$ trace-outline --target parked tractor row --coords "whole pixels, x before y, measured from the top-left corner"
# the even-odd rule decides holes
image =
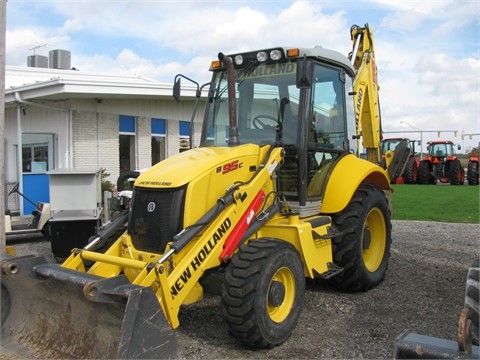
[[[410,154],[402,174],[399,177],[391,179],[394,184],[436,184],[438,183],[456,185],[463,185],[466,179],[469,185],[479,185],[479,169],[478,148],[470,157],[467,168],[467,175],[465,175],[465,170],[457,156],[455,150],[455,145],[452,141],[446,140],[441,140],[429,141],[427,144],[427,154],[420,159],[415,150],[415,142],[420,146],[420,141],[403,138],[391,138],[382,140],[382,154],[389,150],[394,151],[397,145],[401,143],[409,143]],[[456,149],[461,149],[459,144]]]

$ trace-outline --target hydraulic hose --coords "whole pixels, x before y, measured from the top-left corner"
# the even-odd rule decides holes
[[[124,182],[129,178],[137,178],[140,174],[140,172],[136,171],[126,171],[121,173],[117,180],[117,191],[119,192],[124,190]]]

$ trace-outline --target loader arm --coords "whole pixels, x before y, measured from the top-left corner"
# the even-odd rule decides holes
[[[355,70],[356,74],[353,85],[353,90],[355,114],[357,125],[357,135],[362,137],[362,143],[366,150],[368,160],[377,164],[381,161],[381,141],[382,135],[380,109],[378,93],[379,89],[375,56],[373,32],[366,23],[365,26],[361,27],[354,25],[351,29],[351,36],[353,43],[353,48],[352,52],[349,56]]]
[[[157,291],[157,296],[163,300],[167,306],[166,313],[169,323],[175,328],[179,325],[178,318],[178,313],[181,304],[185,303],[192,291],[199,287],[198,281],[206,270],[219,266],[222,260],[221,255],[224,249],[230,249],[228,254],[223,254],[223,259],[228,260],[238,248],[239,241],[245,232],[241,229],[247,227],[253,219],[253,214],[258,215],[254,209],[259,197],[265,202],[266,197],[262,189],[270,178],[282,159],[282,148],[275,148],[271,154],[267,163],[250,182],[239,187],[233,194],[233,203],[226,207],[196,239],[176,256],[172,255],[172,259],[176,264],[173,271],[168,275],[167,280],[168,287]],[[231,247],[230,244],[238,244]],[[181,259],[177,264],[177,258]]]

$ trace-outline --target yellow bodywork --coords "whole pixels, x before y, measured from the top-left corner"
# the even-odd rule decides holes
[[[350,201],[354,193],[361,183],[365,182],[374,184],[378,186],[383,190],[387,191],[391,191],[387,172],[379,166],[350,154],[341,158],[332,171],[326,187],[324,199],[321,208],[321,212],[329,214],[337,213],[344,209]]]
[[[373,35],[367,27],[351,29],[356,51],[352,60],[355,69],[354,96],[358,135],[362,135],[367,152],[367,161],[346,153],[317,173],[308,186],[307,195],[318,200],[318,211],[314,216],[307,212],[301,216],[288,211],[288,205],[274,215],[266,217],[265,209],[273,208],[279,198],[277,191],[277,171],[283,163],[284,148],[250,144],[222,147],[204,147],[192,149],[166,159],[142,174],[135,180],[135,188],[142,190],[161,191],[184,189],[182,234],[195,227],[201,229],[184,243],[178,237],[167,244],[163,254],[139,250],[135,246],[135,239],[126,232],[104,254],[78,249],[63,263],[63,267],[107,278],[124,274],[132,284],[149,287],[153,289],[171,327],[179,327],[178,315],[181,305],[196,302],[203,298],[203,289],[199,281],[207,270],[220,267],[223,261],[227,262],[242,243],[262,238],[280,239],[293,245],[298,252],[303,264],[304,275],[308,277],[329,276],[339,270],[335,268],[331,240],[334,234],[331,217],[345,209],[362,183],[374,184],[385,192],[388,199],[391,191],[389,176],[386,170],[391,162],[391,154],[387,154],[385,169],[377,165],[380,161],[380,120],[377,77],[373,48]],[[366,224],[361,224],[361,229],[371,227],[383,231],[372,231],[373,236],[384,236],[386,232],[385,220],[380,210],[375,210],[367,215]],[[368,268],[376,269],[383,258],[384,249],[380,245],[364,251],[365,263]],[[280,267],[274,278],[285,284],[295,284],[291,270]],[[286,310],[271,310],[272,318],[280,322],[289,314],[292,299],[286,299]],[[242,236],[253,220],[263,217],[267,219],[246,236]],[[261,196],[261,207],[253,209],[253,203]],[[219,202],[226,205],[218,213],[214,211]],[[83,260],[94,261],[93,267],[86,268]],[[205,221],[205,216],[213,211],[216,215]],[[381,238],[374,242],[385,245]]]
[[[83,250],[74,251],[61,266],[104,277],[113,277],[123,273],[134,284],[153,288],[170,324],[174,328],[179,326],[178,314],[181,304],[191,303],[200,300],[204,295],[198,281],[206,270],[221,265],[220,254],[223,249],[223,244],[249,206],[251,201],[261,189],[266,194],[273,189],[272,176],[282,160],[283,149],[275,147],[262,168],[252,180],[243,184],[233,193],[234,203],[229,206],[181,251],[172,255],[166,262],[157,263],[163,254],[149,253],[135,249],[130,236],[125,232],[104,254]],[[136,186],[150,186],[155,187],[182,186],[185,182],[189,184],[186,199],[186,204],[192,204],[185,213],[184,226],[190,225],[205,213],[205,209],[211,206],[222,195],[222,191],[236,182],[231,179],[243,179],[248,180],[258,163],[259,155],[265,155],[268,147],[260,148],[256,145],[245,145],[229,152],[223,148],[201,149],[191,150],[167,161],[147,172],[136,180]],[[239,167],[226,169],[225,178],[220,177],[221,181],[213,182],[212,178],[219,180],[215,175],[224,171],[223,165],[213,166],[210,160],[216,157],[217,162],[224,157],[228,165],[237,160],[244,165]],[[165,167],[182,167],[182,172],[172,176],[172,171],[166,171],[169,177],[162,176]],[[86,271],[83,260],[95,261],[94,265]],[[267,205],[273,198],[263,200]],[[196,156],[203,156],[202,161]]]
[[[378,80],[378,72],[375,59],[374,42],[374,37],[373,32],[369,26],[363,27],[354,26],[351,30],[351,37],[353,41],[352,61],[356,74],[353,85],[355,115],[357,123],[357,134],[361,135],[368,160],[374,163],[379,163],[381,159],[381,124],[379,100],[378,93],[379,89]]]
[[[189,226],[204,214],[231,185],[237,182],[247,181],[252,175],[254,171],[252,167],[257,168],[260,161],[266,156],[269,146],[260,147],[254,144],[246,144],[235,148],[221,147],[196,148],[173,156],[164,160],[144,173],[136,179],[134,186],[147,189],[174,189],[188,184],[185,203],[193,205],[185,208],[184,219],[184,227]],[[267,187],[264,192],[268,193],[273,190],[271,182],[265,181],[263,185]]]
[[[242,145],[232,149],[218,148],[193,149],[166,160],[140,176],[134,186],[157,188],[177,188],[188,184],[185,204],[192,204],[186,207],[184,215],[184,229],[195,222],[224,195],[224,190],[235,184],[239,184],[233,194],[234,202],[230,205],[183,249],[173,254],[164,262],[158,262],[164,254],[146,252],[136,249],[129,234],[125,233],[103,254],[85,250],[75,250],[61,266],[107,278],[123,274],[134,284],[153,288],[169,323],[174,328],[179,326],[178,313],[181,305],[198,301],[203,298],[203,290],[199,282],[205,271],[219,266],[222,261],[220,257],[225,242],[249,207],[253,198],[262,190],[264,194],[262,209],[272,204],[273,197],[267,195],[275,190],[276,171],[283,161],[283,149],[279,147],[268,153],[269,146]],[[327,273],[333,261],[329,229],[331,225],[331,217],[319,213],[337,212],[347,205],[356,188],[364,181],[375,183],[385,189],[390,189],[382,168],[352,155],[347,155],[338,162],[331,173],[326,188],[323,204],[318,215],[300,219],[297,214],[276,215],[250,237],[249,242],[259,238],[274,238],[289,242],[297,249],[303,261],[305,277],[313,278],[319,274]],[[84,260],[94,261],[94,265],[87,269],[84,265]],[[261,161],[265,156],[269,156],[265,162]],[[164,251],[170,250],[171,242]]]
[[[344,57],[337,63],[344,69],[334,76],[356,73],[353,85],[357,132],[355,139],[362,138],[367,152],[367,161],[349,152],[346,116],[341,134],[333,138],[343,141],[341,146],[325,140],[325,144],[309,139],[308,135],[335,134],[313,126],[315,115],[310,101],[313,97],[310,69],[323,59],[307,60],[305,54],[291,53],[289,61],[282,60],[274,70],[279,72],[278,86],[280,98],[274,103],[270,96],[274,88],[262,75],[266,67],[249,68],[256,60],[241,68],[250,78],[258,70],[260,81],[243,80],[245,87],[235,83],[232,59],[220,53],[218,58],[225,64],[228,86],[223,89],[222,71],[214,75],[219,86],[216,96],[210,95],[212,121],[205,117],[202,146],[169,157],[139,175],[135,182],[130,208],[116,219],[122,227],[128,215],[128,229],[109,246],[109,234],[102,239],[104,229],[83,249],[75,249],[59,268],[35,264],[47,288],[58,281],[67,283],[76,296],[80,287],[88,301],[84,313],[95,314],[90,305],[101,309],[115,301],[116,315],[129,314],[117,323],[122,335],[119,343],[121,348],[134,337],[132,323],[146,324],[145,333],[160,328],[149,320],[159,314],[159,304],[171,328],[179,327],[179,312],[182,305],[200,301],[212,281],[223,285],[223,304],[230,330],[238,325],[239,339],[251,346],[244,335],[255,330],[256,347],[276,346],[290,336],[300,313],[305,277],[329,279],[343,271],[348,280],[367,288],[383,274],[385,254],[390,250],[390,216],[381,188],[389,202],[391,190],[388,170],[393,161],[391,152],[386,154],[385,165],[379,166],[381,133],[377,77],[373,48],[373,35],[367,26],[351,28],[354,45],[353,70]],[[296,88],[288,81],[295,80],[293,71],[284,81],[281,72],[296,68],[297,60],[303,64],[296,77]],[[220,104],[228,99],[229,123],[223,122]],[[306,131],[304,135],[287,131],[289,111],[297,131]],[[236,115],[251,122],[252,127],[240,127]],[[143,334],[139,336],[130,348],[143,348]],[[352,277],[348,271],[361,273],[365,284]],[[273,103],[279,116],[265,115]],[[245,309],[254,317],[241,315],[240,326],[237,314]],[[142,306],[153,313],[139,318]],[[210,143],[212,128],[220,139]],[[288,143],[282,135],[293,135],[295,142]],[[256,321],[255,327],[245,330],[243,325]],[[263,124],[258,118],[274,121],[272,125]],[[262,131],[272,135],[265,144]],[[327,63],[335,65],[339,59],[336,55]],[[372,200],[359,210],[365,197]],[[239,109],[236,108],[236,90],[239,95]],[[329,74],[321,84],[332,82]],[[250,295],[249,288],[255,288],[258,294]],[[271,52],[272,56],[280,56],[278,49]],[[16,269],[13,262],[10,268],[13,276]],[[256,270],[254,276],[244,268]],[[318,120],[327,116],[318,112]],[[330,116],[341,118],[338,112]],[[334,254],[332,241],[336,238]],[[108,246],[104,253],[97,252]],[[287,87],[291,98],[286,97]]]
[[[245,145],[229,151],[221,148],[191,150],[171,159],[147,172],[136,180],[136,186],[173,187],[183,186],[184,182],[189,184],[185,204],[196,204],[189,207],[189,212],[185,211],[185,227],[197,220],[211,206],[222,196],[221,189],[227,188],[234,183],[233,178],[245,180],[234,193],[234,203],[229,206],[191,242],[181,251],[173,254],[163,263],[157,262],[164,255],[137,250],[126,232],[103,254],[85,250],[75,250],[61,266],[108,278],[123,274],[134,284],[153,288],[170,324],[174,328],[179,326],[178,313],[181,305],[194,302],[202,299],[203,293],[199,280],[206,270],[217,267],[221,264],[220,254],[223,249],[223,244],[248,208],[252,198],[262,190],[266,195],[273,190],[275,172],[282,161],[283,148],[274,148],[263,165],[259,165],[259,160],[268,152],[268,146],[261,148],[256,145]],[[311,223],[296,216],[288,216],[276,215],[249,240],[261,237],[271,237],[290,242],[297,248],[303,259],[305,275],[313,278],[316,273],[322,274],[328,270],[328,263],[332,263],[332,253],[328,230],[331,222],[329,217],[321,217],[323,221],[313,229]],[[217,166],[219,158],[223,157],[228,165],[237,160],[244,165],[226,173],[225,183],[214,182],[218,171],[222,172],[223,166]],[[217,158],[217,162],[201,161],[197,161],[197,156]],[[264,206],[270,205],[274,197],[264,196]],[[87,269],[84,265],[84,260],[94,261],[94,265]],[[254,168],[258,168],[258,174],[251,179]],[[230,177],[229,172],[236,173]],[[180,157],[182,161],[174,161]],[[178,171],[172,171],[176,166]]]

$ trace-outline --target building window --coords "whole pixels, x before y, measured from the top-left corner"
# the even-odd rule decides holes
[[[136,120],[134,116],[119,115],[119,145],[120,167],[120,172],[136,169],[135,156],[136,151],[135,148]]]
[[[30,134],[26,133],[22,135],[22,170],[24,173],[37,172],[45,172],[54,168],[53,148],[54,144],[54,138],[53,134]]]
[[[179,124],[179,152],[182,152],[187,150],[190,149],[190,122],[184,121],[180,121]]]
[[[151,157],[152,165],[154,165],[162,160],[166,158],[166,119],[161,119],[151,118],[151,132],[152,136],[151,141]]]

